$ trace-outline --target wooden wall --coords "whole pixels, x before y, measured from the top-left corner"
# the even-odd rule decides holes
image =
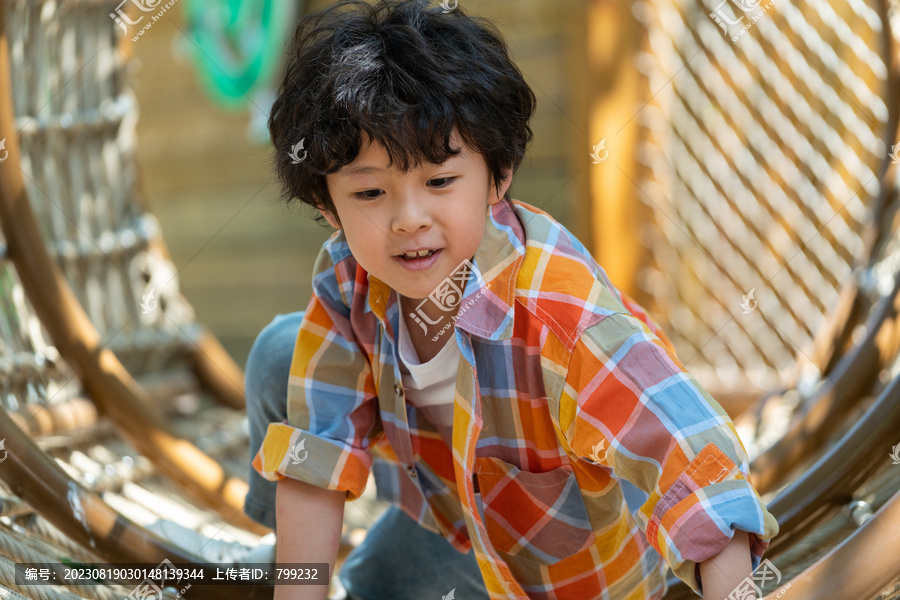
[[[647,248],[640,243],[641,228],[650,218],[649,209],[642,201],[637,185],[640,178],[637,113],[642,110],[651,94],[635,66],[646,34],[632,14],[632,0],[585,0],[586,14],[585,77],[589,133],[592,146],[605,138],[608,155],[603,163],[591,166],[589,170],[589,196],[593,202],[593,210],[588,210],[593,255],[604,268],[615,285],[642,303],[647,299],[641,294],[636,281],[638,270],[647,258]]]
[[[138,159],[143,191],[160,220],[184,291],[196,309],[199,319],[213,330],[236,360],[243,365],[255,336],[276,314],[302,310],[308,302],[313,257],[330,231],[313,222],[305,211],[284,209],[274,201],[278,190],[268,166],[269,145],[248,141],[249,112],[225,113],[204,96],[183,49],[188,42],[180,10],[154,24],[131,48],[135,59],[133,83],[140,107]],[[509,42],[511,52],[538,98],[538,110],[532,125],[536,137],[513,183],[513,196],[543,208],[561,220],[590,247],[591,230],[587,200],[590,145],[588,134],[584,30],[587,5],[583,0],[493,0],[461,5],[471,13],[494,20]],[[318,0],[309,3],[312,10],[327,4]]]

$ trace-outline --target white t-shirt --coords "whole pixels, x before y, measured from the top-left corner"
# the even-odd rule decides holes
[[[412,341],[402,314],[399,320],[399,352],[401,377],[406,397],[412,404],[421,409],[428,420],[435,424],[446,441],[450,444],[452,425],[455,390],[458,366],[461,354],[450,329],[445,334],[448,338],[438,354],[425,363],[421,363]]]

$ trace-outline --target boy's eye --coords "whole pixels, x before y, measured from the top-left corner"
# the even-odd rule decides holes
[[[365,200],[372,200],[378,198],[381,194],[383,190],[377,189],[372,189],[354,193],[354,197],[358,199]]]
[[[358,199],[363,200],[373,200],[379,197],[384,192],[379,189],[373,189],[354,193],[353,196]],[[444,177],[442,178],[431,179],[428,183],[433,187],[438,188],[444,188],[450,185],[457,177]]]
[[[436,187],[440,188],[445,187],[457,178],[455,177],[446,177],[442,178],[438,178],[430,180],[432,187]]]

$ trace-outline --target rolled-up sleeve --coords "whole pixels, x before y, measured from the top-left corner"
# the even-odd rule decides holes
[[[352,284],[352,274],[342,277],[340,271],[330,266],[327,254],[320,253],[314,276],[314,292],[297,336],[289,377],[287,403],[287,423],[270,423],[259,451],[251,464],[266,479],[276,481],[286,476],[326,489],[347,491],[349,501],[358,498],[364,491],[372,465],[371,448],[383,436],[370,360],[356,342],[350,319],[350,309],[340,293]]]
[[[669,341],[656,327],[630,314],[615,312],[587,328],[574,346],[560,401],[560,426],[573,453],[578,457],[612,469],[614,477],[632,483],[648,496],[634,516],[651,546],[663,557],[676,576],[701,594],[697,565],[722,551],[737,530],[748,531],[753,570],[757,567],[770,540],[778,533],[778,525],[750,482],[748,456],[727,413],[680,364]]]

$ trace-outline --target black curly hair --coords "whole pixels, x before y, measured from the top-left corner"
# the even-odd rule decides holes
[[[301,19],[290,43],[284,76],[267,122],[274,148],[273,165],[282,187],[281,199],[289,205],[294,198],[337,217],[324,178],[352,162],[360,151],[363,133],[386,149],[391,167],[395,165],[404,173],[424,163],[440,164],[461,150],[450,146],[450,134],[455,127],[464,142],[483,156],[498,194],[507,170],[517,171],[533,134],[529,125],[536,103],[535,95],[510,57],[501,35],[489,21],[468,15],[458,6],[448,13],[424,0],[379,0],[373,3],[344,0]],[[306,156],[299,164],[290,154],[301,139]]]

